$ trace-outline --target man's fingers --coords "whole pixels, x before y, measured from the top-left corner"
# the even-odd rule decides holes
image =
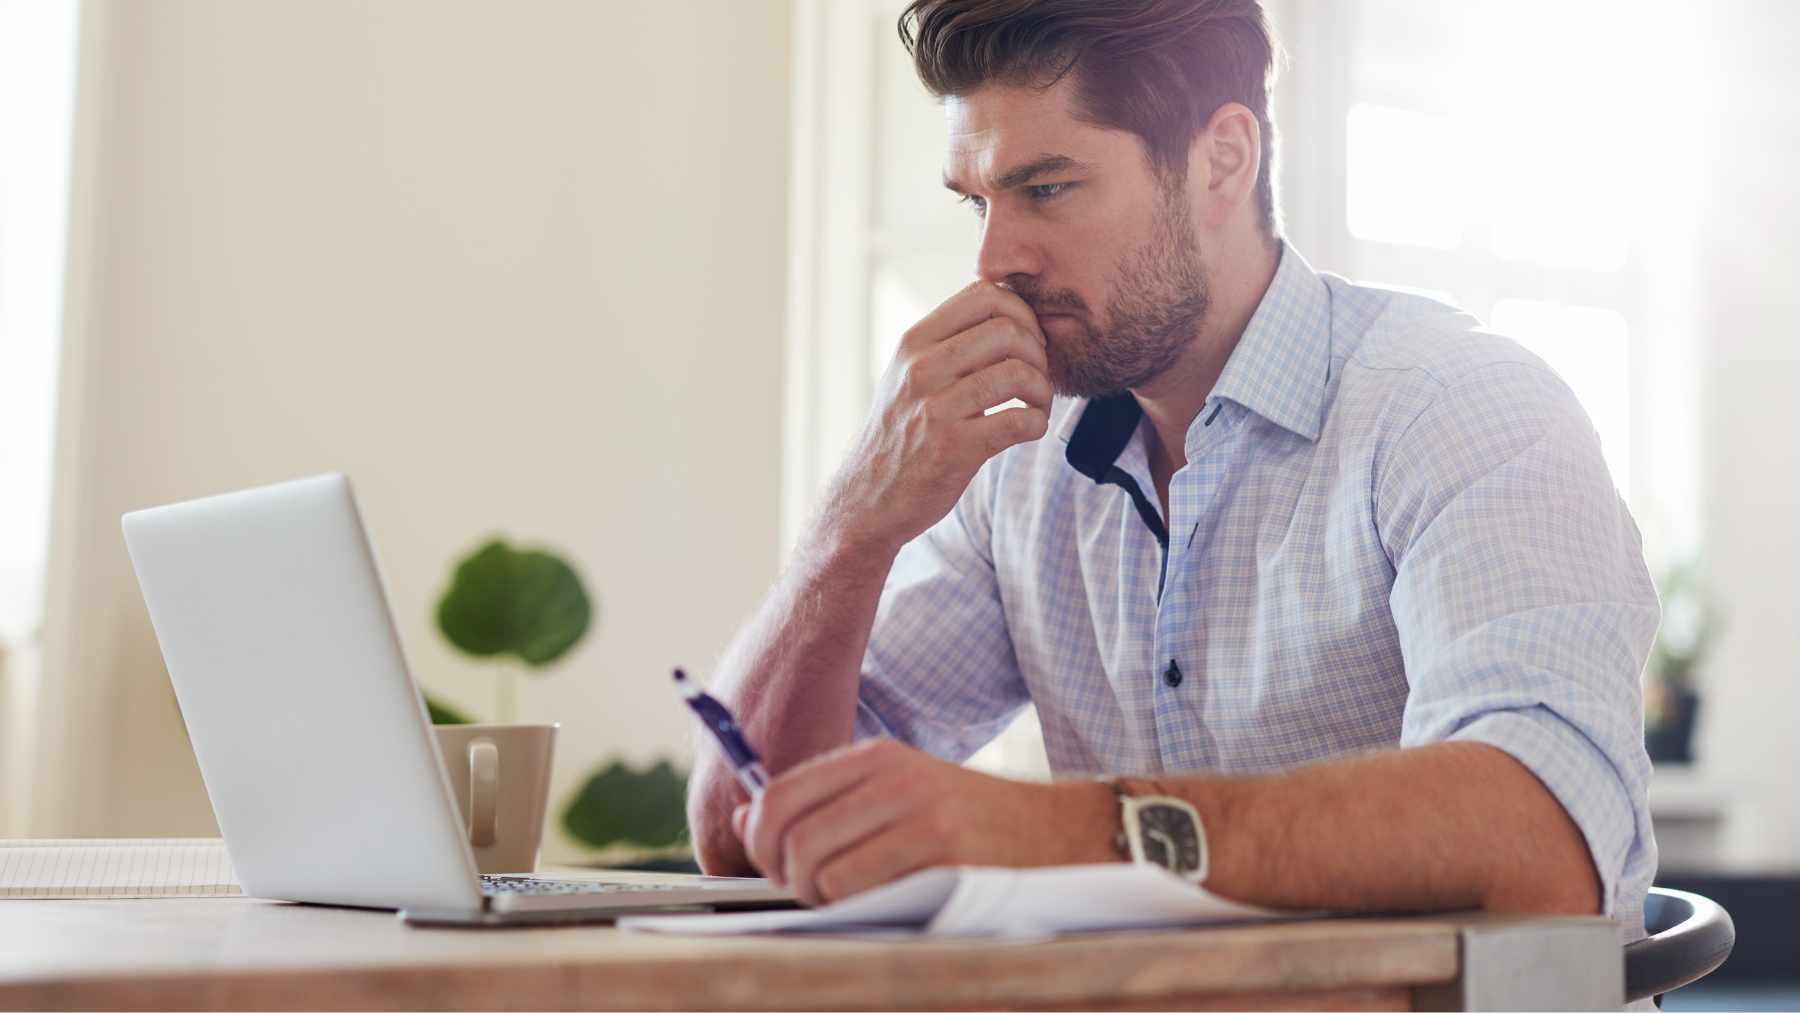
[[[1049,409],[1053,391],[1047,376],[1039,369],[1022,361],[1008,358],[962,378],[934,398],[946,416],[959,419],[977,418],[989,409],[1015,398],[1034,408]]]
[[[845,849],[827,861],[813,876],[813,882],[825,902],[833,902],[942,862],[945,852],[942,837],[932,833],[928,825],[904,825],[887,833],[877,833]]]
[[[884,832],[913,808],[904,791],[896,790],[891,778],[872,778],[826,804],[815,807],[790,827],[783,845],[784,877],[804,903],[815,906],[827,902],[816,882],[816,872],[840,852],[875,834]]]
[[[1031,334],[1010,318],[998,317],[987,320],[959,333],[921,354],[918,365],[938,388],[1009,358],[1018,359],[1047,374],[1048,366],[1045,346],[1039,338]]]
[[[1046,409],[1033,406],[1008,408],[967,422],[985,455],[991,457],[1014,445],[1043,438],[1048,430],[1049,415]]]
[[[783,840],[790,827],[808,812],[863,781],[876,770],[881,743],[872,740],[815,757],[777,776],[751,808],[746,827],[746,852],[753,864],[767,876],[779,883],[784,882]]]
[[[993,317],[1005,317],[1018,324],[1041,344],[1044,339],[1035,315],[1027,304],[1017,294],[986,281],[977,281],[954,295],[905,332],[901,342],[903,348],[921,351]]]

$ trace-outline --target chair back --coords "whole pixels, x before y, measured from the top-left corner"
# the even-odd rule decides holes
[[[1717,903],[1699,894],[1652,886],[1647,897],[1644,912],[1647,937],[1624,946],[1625,998],[1629,1002],[1666,993],[1705,976],[1726,961],[1735,943],[1735,929],[1729,914]]]

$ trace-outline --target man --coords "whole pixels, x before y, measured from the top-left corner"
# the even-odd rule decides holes
[[[1659,617],[1635,526],[1611,484],[1594,431],[1568,389],[1542,362],[1449,307],[1316,274],[1280,237],[1271,179],[1271,37],[1254,0],[914,0],[900,24],[923,82],[942,99],[948,123],[945,182],[981,219],[976,281],[909,329],[879,386],[871,418],[779,584],[722,662],[716,682],[775,776],[754,806],[715,757],[703,755],[689,803],[700,862],[711,873],[761,871],[811,903],[835,900],[931,865],[1158,861],[1230,899],[1276,907],[1383,911],[1446,909],[1608,913],[1635,939],[1653,866],[1638,678]],[[1014,783],[957,766],[1029,702],[1037,705],[1055,783]]]

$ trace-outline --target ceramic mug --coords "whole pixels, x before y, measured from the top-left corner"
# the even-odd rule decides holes
[[[513,724],[434,725],[463,825],[481,874],[528,874],[535,871],[544,828],[557,723],[537,725]]]

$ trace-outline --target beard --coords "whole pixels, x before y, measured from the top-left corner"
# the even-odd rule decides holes
[[[1115,273],[1114,292],[1098,322],[1083,299],[1070,289],[1040,291],[1031,279],[1022,279],[1011,286],[1038,314],[1066,314],[1075,334],[1052,337],[1046,333],[1049,379],[1058,394],[1095,399],[1110,397],[1145,384],[1174,366],[1188,346],[1210,307],[1209,286],[1191,224],[1191,211],[1184,192],[1177,186],[1165,188],[1152,235],[1147,242],[1122,259]]]

